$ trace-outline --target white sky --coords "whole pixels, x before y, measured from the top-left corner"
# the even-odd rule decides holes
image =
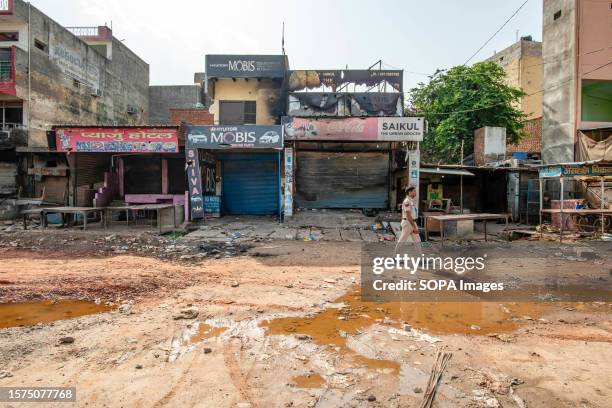
[[[168,85],[189,84],[193,82],[193,73],[204,71],[204,54],[277,54],[281,52],[282,23],[285,22],[285,49],[292,69],[366,68],[381,58],[388,68],[403,68],[406,89],[426,80],[426,76],[413,73],[430,73],[437,69],[463,64],[503,23],[525,0],[402,0],[309,0],[305,1],[283,0],[173,0],[32,0],[32,4],[64,26],[94,26],[112,23],[114,35],[150,64],[150,81],[152,85]],[[472,62],[477,62],[515,42],[518,29],[520,36],[532,35],[536,41],[542,38],[542,0],[531,0]]]

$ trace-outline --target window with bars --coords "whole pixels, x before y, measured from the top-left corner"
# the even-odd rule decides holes
[[[0,51],[0,82],[6,82],[12,80],[12,50],[9,48],[2,48]]]

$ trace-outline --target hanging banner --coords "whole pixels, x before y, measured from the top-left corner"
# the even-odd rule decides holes
[[[105,152],[128,153],[179,153],[177,127],[170,128],[55,128],[56,134],[56,149],[60,152]]]
[[[268,126],[264,125],[234,125],[230,126],[187,126],[187,146],[191,148],[212,149],[241,148],[283,148],[283,137],[282,126],[278,125],[272,125]]]
[[[284,175],[285,175],[284,198],[284,214],[285,218],[290,218],[293,214],[293,193],[294,177],[293,154],[293,148],[286,148],[284,161],[285,165],[285,170]]]
[[[186,155],[187,173],[189,190],[191,219],[202,219],[204,216],[204,206],[202,190],[201,170],[200,169],[198,149],[185,149]]]
[[[371,117],[322,119],[287,117],[283,117],[284,132],[286,140],[307,141],[417,141],[423,141],[425,119],[420,117]]]

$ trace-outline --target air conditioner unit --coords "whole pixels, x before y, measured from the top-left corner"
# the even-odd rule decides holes
[[[132,106],[128,106],[127,109],[127,113],[130,114],[136,114],[138,113],[138,109],[136,107]]]
[[[102,91],[100,89],[94,88],[90,88],[90,94],[93,96],[97,97],[101,97],[102,95]]]

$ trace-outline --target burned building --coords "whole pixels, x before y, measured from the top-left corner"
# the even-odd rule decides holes
[[[420,142],[426,127],[423,118],[403,117],[403,70],[370,69],[361,70],[304,70],[290,71],[287,105],[287,115],[283,120],[286,144],[285,163],[285,178],[292,181],[285,184],[285,214],[291,214],[293,205],[303,209],[347,208],[370,209],[384,209],[395,208],[398,198],[398,193],[408,181],[404,180],[401,187],[396,172],[396,156],[400,156],[406,163],[408,142]],[[415,158],[414,175],[409,182],[418,184],[418,158]]]

